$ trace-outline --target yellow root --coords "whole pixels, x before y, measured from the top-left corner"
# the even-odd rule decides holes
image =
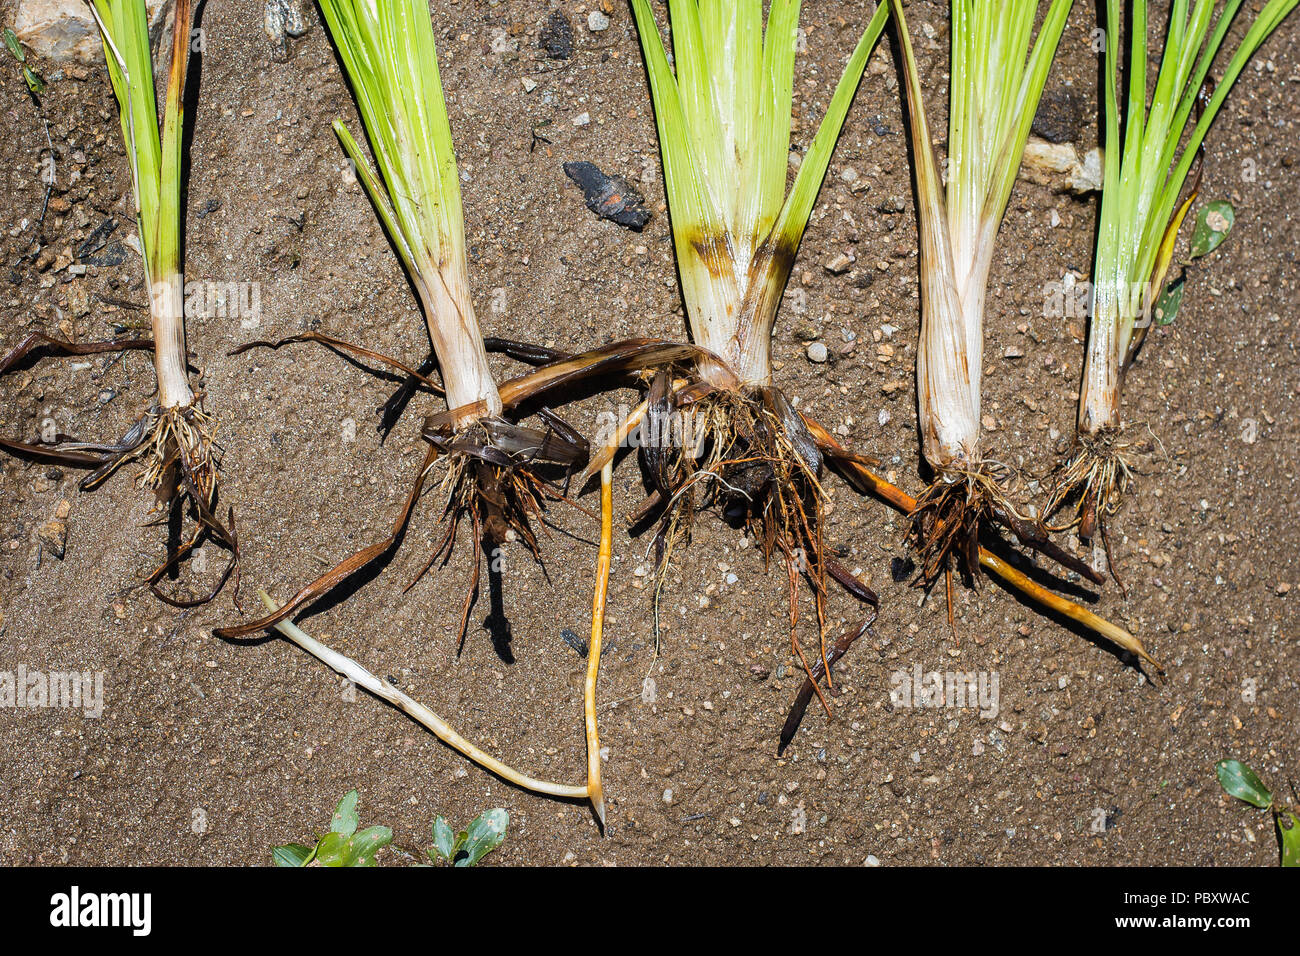
[[[1018,570],[989,551],[981,549],[979,553],[979,562],[989,572],[1001,578],[1013,588],[1052,611],[1074,621],[1135,655],[1163,674],[1163,666],[1147,652],[1141,641],[1119,626],[1103,618],[1082,606],[1040,586]]]
[[[978,549],[978,562],[987,572],[1000,578],[1016,591],[1047,609],[1077,622],[1086,628],[1136,655],[1159,671],[1164,669],[1145,649],[1141,641],[1119,626],[1102,618],[1086,608],[1039,585],[1027,576],[980,545]],[[804,419],[822,449],[837,456],[841,468],[859,490],[878,496],[892,507],[906,514],[916,512],[917,500],[873,472],[870,468],[847,453],[824,427],[809,418]]]
[[[601,645],[612,552],[612,460],[606,462],[601,471],[601,533],[597,564],[587,671],[584,693],[584,703],[588,764],[588,796],[603,829],[606,817],[601,780],[600,749],[596,713],[596,687],[601,656]]]

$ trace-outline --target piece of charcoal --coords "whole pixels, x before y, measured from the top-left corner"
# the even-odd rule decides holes
[[[587,643],[580,638],[577,633],[567,627],[561,630],[561,637],[565,643],[581,657],[586,658],[590,652]]]
[[[582,188],[587,207],[601,217],[638,232],[651,220],[651,213],[643,207],[644,197],[621,177],[607,175],[591,162],[564,163],[564,171],[569,178]]]
[[[123,243],[115,240],[107,245],[101,255],[90,255],[79,257],[82,264],[103,267],[108,267],[120,265],[127,260],[127,250]]]
[[[105,246],[109,235],[117,228],[117,222],[110,216],[93,230],[89,236],[79,245],[76,251],[76,259],[83,262],[92,254],[97,252]]]
[[[572,26],[564,15],[553,11],[538,36],[538,47],[551,59],[570,59],[574,45],[574,34]]]
[[[1077,142],[1082,133],[1084,124],[1084,102],[1080,94],[1069,88],[1049,92],[1043,96],[1032,123],[1032,133],[1054,144]]]

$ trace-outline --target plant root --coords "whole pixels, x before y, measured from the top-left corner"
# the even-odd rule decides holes
[[[306,586],[274,612],[250,623],[214,629],[215,636],[225,639],[240,638],[271,628],[334,588],[399,545],[412,514],[439,461],[447,465],[439,483],[444,496],[443,518],[448,528],[440,546],[406,589],[410,590],[440,559],[445,565],[453,555],[457,529],[464,520],[473,525],[476,539],[493,548],[517,537],[539,561],[540,546],[531,524],[544,510],[546,501],[566,501],[565,495],[540,476],[534,463],[570,468],[585,461],[586,444],[552,415],[552,427],[546,431],[521,427],[499,420],[480,420],[455,433],[445,427],[451,412],[426,420],[424,436],[429,443],[428,451],[388,537],[357,551]],[[478,587],[479,567],[476,555],[473,580],[463,608],[458,644],[464,639]],[[571,437],[577,444],[566,444]]]
[[[1081,539],[1090,542],[1100,534],[1109,573],[1126,597],[1128,592],[1118,574],[1108,531],[1108,521],[1117,514],[1133,480],[1133,471],[1114,436],[1106,433],[1100,439],[1080,439],[1074,454],[1061,471],[1046,508],[1047,518],[1060,514],[1063,520],[1047,526],[1052,533],[1076,529]]]
[[[1082,540],[1090,541],[1108,518],[1117,513],[1133,479],[1133,471],[1114,439],[1107,437],[1099,440],[1081,440],[1074,454],[1061,471],[1045,511],[1050,518],[1065,509],[1063,524],[1049,525],[1049,530],[1056,532],[1077,529]]]
[[[215,512],[218,490],[218,446],[215,441],[213,420],[197,404],[160,411],[149,439],[145,443],[144,469],[138,479],[140,485],[154,491],[160,509],[189,505],[196,518],[196,531],[189,539],[170,552],[166,561],[145,578],[153,594],[165,603],[178,608],[198,607],[213,600],[231,576],[235,576],[235,604],[239,607],[239,545],[235,529],[233,508],[228,510],[228,526],[220,521]],[[195,599],[174,598],[162,592],[158,583],[199,546],[206,537],[230,552],[230,558],[215,585],[204,595]]]
[[[584,712],[587,743],[588,773],[588,795],[603,832],[607,821],[601,779],[601,756],[596,711],[596,689],[602,650],[603,627],[612,555],[612,463],[608,463],[601,469],[601,532],[596,571],[587,671],[584,689]]]
[[[987,572],[1001,579],[1006,585],[1034,603],[1074,622],[1129,652],[1163,674],[1163,668],[1146,650],[1141,641],[1124,629],[1101,617],[1090,610],[1045,588],[983,546],[979,546],[977,553],[979,565]],[[843,447],[821,424],[805,415],[804,421],[827,460],[854,487],[864,494],[874,495],[904,514],[912,514],[917,508],[917,500],[876,474],[867,460]]]
[[[1008,499],[1005,489],[1011,479],[1010,470],[994,463],[984,463],[979,466],[950,471],[933,482],[917,500],[909,515],[910,524],[909,543],[920,559],[920,568],[913,584],[930,590],[943,575],[947,579],[954,558],[965,579],[973,585],[978,581],[980,536],[989,528],[997,524],[1007,529],[1018,543],[1045,556],[1096,584],[1102,583],[1105,579],[1084,562],[1052,542],[1041,521],[1020,513]]]
[[[828,576],[844,585],[854,596],[874,607],[879,603],[873,591],[832,559],[822,541],[823,490],[820,484],[822,456],[798,415],[780,390],[769,387],[747,392],[737,389],[717,389],[698,382],[679,389],[666,372],[660,372],[651,383],[642,425],[641,459],[652,493],[644,513],[660,512],[654,543],[656,558],[654,601],[657,644],[658,608],[674,548],[688,540],[696,512],[717,505],[724,515],[735,515],[760,547],[766,562],[778,554],[785,560],[790,594],[789,628],[792,651],[809,677],[815,672],[798,639],[798,579],[801,575],[811,584],[818,627],[820,667],[829,674],[826,640],[826,585]],[[829,716],[829,705],[814,681],[813,686]]]
[[[405,713],[432,732],[447,745],[499,777],[524,789],[552,796],[570,799],[582,799],[588,796],[588,787],[545,782],[518,772],[487,753],[463,737],[431,710],[376,676],[355,661],[335,651],[311,637],[290,621],[281,620],[274,625],[280,633],[346,678]],[[262,590],[259,595],[266,608],[274,615],[281,607]]]
[[[820,660],[815,664],[811,673],[807,675],[789,710],[781,732],[777,753],[778,758],[782,756],[797,732],[816,689],[816,682],[825,676],[825,666],[833,666],[864,633],[868,633],[875,618],[874,614],[862,622],[847,629],[828,651],[825,665]]]
[[[486,551],[514,539],[522,540],[535,559],[541,561],[540,547],[532,526],[549,501],[573,502],[543,476],[543,469],[554,466],[567,475],[586,463],[589,449],[583,438],[546,407],[538,412],[546,428],[530,428],[487,414],[481,403],[426,417],[422,432],[429,449],[388,537],[355,552],[302,589],[274,612],[249,623],[214,629],[217,638],[241,638],[271,628],[397,547],[427,483],[439,462],[446,467],[438,482],[444,497],[443,518],[447,526],[446,535],[425,566],[404,589],[409,592],[437,562],[450,562],[460,522],[468,521]],[[240,347],[234,354],[256,347],[276,349],[295,343],[314,342],[340,354],[356,356],[388,366],[406,376],[398,391],[380,409],[380,433],[386,435],[416,388],[423,387],[442,395],[443,388],[426,377],[432,369],[428,359],[417,369],[391,356],[320,333],[308,333],[274,341],[256,341]],[[515,378],[506,409],[513,409],[557,382],[532,372],[525,383]],[[463,604],[458,644],[463,644],[472,607],[477,599],[481,569],[476,556],[471,582]],[[455,423],[472,417],[470,424],[458,428]]]
[[[193,608],[212,602],[233,575],[235,582],[235,602],[238,607],[239,547],[231,508],[224,523],[216,514],[219,473],[219,446],[214,438],[215,424],[202,408],[200,394],[191,405],[161,409],[156,403],[115,443],[85,442],[63,434],[30,442],[0,438],[0,449],[22,457],[38,458],[93,470],[78,484],[81,491],[94,491],[122,466],[136,461],[143,466],[137,482],[155,494],[157,511],[168,513],[189,509],[197,525],[192,535],[169,548],[166,560],[143,579],[156,598],[177,608]],[[151,339],[124,339],[93,343],[75,343],[33,331],[0,359],[0,376],[43,352],[72,356],[154,348]],[[215,584],[197,598],[176,598],[164,592],[159,583],[209,539],[231,554]]]

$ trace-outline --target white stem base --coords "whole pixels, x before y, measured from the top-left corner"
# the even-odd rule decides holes
[[[441,371],[449,411],[464,410],[455,415],[455,427],[459,429],[482,418],[500,416],[503,408],[496,384],[490,370],[481,332],[470,299],[467,284],[456,277],[456,270],[431,267],[430,280],[417,283],[431,340]]]
[[[182,277],[177,273],[153,284],[150,296],[151,321],[154,341],[154,362],[158,386],[158,399],[161,409],[187,407],[193,403],[195,397],[189,382],[184,321],[184,294]]]

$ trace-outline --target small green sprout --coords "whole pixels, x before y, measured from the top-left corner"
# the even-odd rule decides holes
[[[45,92],[47,85],[43,78],[28,66],[26,64],[26,54],[13,30],[6,27],[3,32],[4,41],[7,48],[21,66],[24,79],[30,91],[35,95],[39,95]]]
[[[476,865],[489,853],[501,845],[505,838],[509,821],[508,812],[500,807],[484,812],[472,821],[467,829],[456,835],[442,816],[438,816],[433,825],[433,846],[427,851],[430,859],[435,863],[444,862],[456,867],[471,867]]]
[[[1281,867],[1300,867],[1300,818],[1289,809],[1278,808],[1272,793],[1250,767],[1236,760],[1224,760],[1215,765],[1218,779],[1224,791],[1233,797],[1272,814],[1280,845]]]
[[[375,867],[375,853],[392,842],[393,830],[384,826],[373,826],[358,832],[359,816],[357,812],[358,793],[355,789],[348,792],[339,803],[332,817],[330,832],[319,838],[314,846],[293,843],[275,847],[271,854],[276,867],[302,867],[313,864],[330,867]]]

